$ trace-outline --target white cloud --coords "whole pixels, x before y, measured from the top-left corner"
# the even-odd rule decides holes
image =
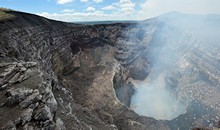
[[[38,15],[52,19],[64,21],[70,22],[77,21],[97,21],[114,20],[127,20],[131,18],[132,17],[128,15],[124,15],[124,14],[119,12],[115,12],[110,14],[105,13],[102,11],[96,11],[92,12],[79,12],[67,13],[63,13],[57,14],[59,13],[52,13],[52,14],[45,12],[36,14]]]
[[[60,4],[64,4],[72,2],[74,0],[57,0],[57,3]]]
[[[121,0],[117,3],[113,3],[112,5],[117,6],[122,13],[129,14],[135,13],[135,3],[130,0]]]
[[[141,6],[141,10],[139,16],[144,18],[148,18],[152,17],[165,13],[173,11],[176,11],[184,13],[195,14],[201,14],[216,13],[220,13],[220,0],[145,0],[145,2],[144,3],[139,6]]]
[[[94,11],[97,10],[93,7],[89,7],[85,10],[88,11]]]
[[[88,11],[86,12],[81,12],[68,9],[63,10],[62,13],[49,13],[45,12],[41,13],[38,13],[38,15],[43,16],[48,18],[53,19],[64,21],[72,22],[73,21],[88,21],[113,20],[135,20],[137,16],[136,15],[137,12],[135,10],[135,3],[131,2],[131,0],[120,0],[119,2],[111,4],[111,5],[101,8],[103,11],[96,10],[94,7],[89,7],[84,11]],[[104,12],[107,10],[112,10],[112,13],[108,13]],[[102,2],[102,0],[94,0],[92,1],[98,2]]]
[[[114,10],[116,8],[114,6],[110,5],[108,6],[106,6],[101,9],[103,10]]]
[[[88,0],[80,0],[80,2],[88,2]]]
[[[103,0],[93,0],[94,2],[99,3],[103,2]]]
[[[70,13],[76,11],[73,9],[65,9],[61,11],[64,13]]]
[[[82,12],[74,10],[68,9],[64,10],[60,13],[48,13],[44,12],[38,14],[40,15],[48,18],[65,21],[87,21],[108,20],[143,20],[149,18],[154,17],[158,15],[172,11],[176,11],[184,13],[199,14],[217,13],[220,14],[220,10],[219,6],[220,4],[220,0],[146,0],[138,6],[140,6],[140,10],[136,10],[137,3],[135,3],[130,0],[120,0],[116,3],[113,3],[108,6],[99,8],[103,11],[96,10],[94,7],[89,7],[85,10],[89,12]],[[110,13],[105,10],[112,10],[112,12]],[[64,0],[67,1],[73,1],[71,0]]]

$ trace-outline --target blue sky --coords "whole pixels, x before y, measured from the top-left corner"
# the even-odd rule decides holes
[[[158,15],[172,11],[176,11],[184,13],[197,14],[220,14],[220,0],[0,0],[0,7],[3,7],[36,14],[53,19],[65,21],[88,21],[109,20],[141,20],[157,16]]]

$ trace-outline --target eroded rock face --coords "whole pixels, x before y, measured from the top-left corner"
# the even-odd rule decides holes
[[[157,121],[152,118],[140,117],[118,100],[115,92],[115,88],[128,86],[129,89],[124,88],[122,93],[126,92],[127,96],[122,99],[126,105],[129,105],[129,101],[133,91],[132,84],[127,81],[131,77],[137,79],[144,79],[148,74],[149,69],[143,70],[143,66],[149,66],[148,61],[144,62],[146,59],[140,52],[143,46],[139,40],[138,44],[134,41],[138,41],[138,37],[134,37],[133,41],[126,39],[127,35],[123,32],[138,33],[135,23],[128,23],[105,25],[77,25],[53,21],[33,15],[18,12],[8,11],[17,17],[11,20],[0,21],[0,27],[1,31],[0,38],[0,105],[0,128],[5,129],[55,129],[59,130],[72,129],[103,129],[107,130],[148,129],[169,129],[163,122]],[[122,75],[114,84],[113,79],[117,74]],[[123,86],[115,85],[123,81]],[[141,76],[140,71],[145,71]]]
[[[43,76],[44,71],[43,73],[39,68],[36,62],[27,62],[21,61],[23,62],[0,63],[2,76],[1,79],[1,84],[7,86],[1,89],[1,110],[0,112],[3,118],[1,118],[1,128],[4,129],[13,128],[15,129],[19,127],[23,129],[31,127],[34,128],[49,127],[53,127],[55,124],[52,123],[54,116],[55,112],[57,109],[57,103],[55,99],[52,92],[51,81],[47,81]],[[37,123],[44,124],[47,120],[48,123],[43,126],[37,125]],[[55,101],[56,102],[48,102],[48,99]],[[38,118],[40,114],[42,118]],[[36,121],[33,122],[33,120],[38,120]]]

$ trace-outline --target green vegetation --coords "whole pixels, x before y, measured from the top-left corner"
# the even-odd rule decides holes
[[[15,18],[16,17],[12,14],[10,14],[10,11],[12,10],[4,8],[0,8],[0,21],[5,20],[7,20]]]

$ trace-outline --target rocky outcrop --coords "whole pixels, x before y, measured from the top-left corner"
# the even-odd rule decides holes
[[[1,69],[1,109],[0,114],[5,118],[1,118],[1,129],[14,129],[18,128],[25,129],[50,128],[56,127],[56,122],[53,122],[54,117],[57,110],[57,102],[53,94],[52,90],[51,81],[47,80],[43,77],[44,72],[39,69],[37,62],[28,62],[20,61],[22,62],[0,63]]]

